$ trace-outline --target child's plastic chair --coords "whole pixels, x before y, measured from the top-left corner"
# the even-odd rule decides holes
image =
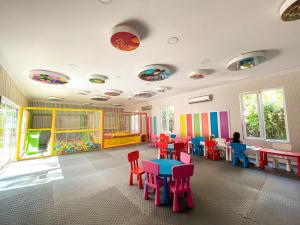
[[[184,197],[184,193],[187,193],[187,207],[189,208],[193,208],[193,203],[191,190],[190,183],[190,177],[193,176],[194,169],[194,165],[192,164],[188,164],[183,165],[175,166],[172,169],[172,176],[174,180],[175,181],[169,182],[169,187],[170,193],[174,193],[173,204],[173,212],[179,212],[179,203],[178,199],[179,195]]]
[[[233,151],[232,162],[233,166],[235,166],[237,165],[239,160],[241,160],[243,163],[243,167],[245,168],[249,167],[249,161],[247,155],[245,153],[246,149],[246,145],[245,144],[235,143],[231,143],[231,147]]]
[[[191,164],[192,159],[191,155],[188,154],[184,152],[180,152],[180,161],[184,163],[185,164]]]
[[[149,186],[153,188],[155,192],[155,204],[156,206],[160,205],[160,193],[159,189],[163,186],[163,181],[159,176],[159,166],[158,164],[147,160],[143,160],[142,163],[142,167],[146,174],[145,184],[144,193],[144,199],[147,200],[149,199],[148,194],[148,188]]]
[[[180,153],[184,151],[184,143],[174,143],[174,149],[172,153],[172,158],[175,160],[180,160]]]
[[[157,158],[163,159],[161,158],[166,159],[168,158],[168,143],[166,142],[157,142],[158,150],[159,151],[158,155],[159,157]]]
[[[215,148],[216,144],[217,143],[213,140],[206,140],[205,142],[206,154],[206,158],[209,159],[215,160],[219,160],[221,159],[220,154],[220,150]]]
[[[145,172],[138,166],[139,152],[139,151],[128,152],[128,162],[130,162],[130,172],[129,185],[133,185],[133,174],[137,175],[137,179],[139,184],[139,188],[141,189],[143,188],[142,179],[142,174]]]
[[[175,139],[176,138],[176,134],[172,134],[174,133],[170,134],[170,138]]]
[[[185,148],[184,150],[187,154],[189,151],[189,142],[191,141],[191,137],[189,136],[185,136],[183,139],[184,144]]]
[[[204,155],[203,147],[201,147],[200,142],[200,138],[192,138],[192,151],[193,155],[197,155],[202,156]]]
[[[150,145],[151,147],[155,147],[156,149],[157,146],[158,136],[153,134],[151,136]]]

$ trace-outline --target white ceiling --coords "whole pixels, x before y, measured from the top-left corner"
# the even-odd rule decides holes
[[[63,97],[68,102],[90,102],[87,96],[76,95],[76,90],[90,90],[92,95],[101,94],[108,89],[118,89],[123,91],[121,96],[112,98],[107,104],[119,102],[127,103],[127,96],[137,91],[153,91],[160,86],[169,86],[173,89],[164,93],[159,93],[150,99],[155,99],[248,78],[267,75],[280,71],[294,68],[300,66],[300,21],[288,22],[281,22],[278,9],[284,0],[222,0],[112,0],[112,4],[102,4],[95,0],[0,0],[0,50],[14,73],[17,82],[24,90],[30,99],[45,99],[49,96]],[[110,32],[115,25],[128,21],[137,27],[143,37],[139,48],[130,52],[119,51],[110,44]],[[230,59],[238,54],[257,50],[267,50],[268,61],[252,69],[236,72],[228,71],[225,65]],[[165,64],[174,66],[177,71],[169,78],[160,82],[148,83],[139,79],[137,75],[139,68],[150,64]],[[29,78],[29,72],[33,69],[43,69],[56,71],[67,75],[72,79],[65,87],[42,84]],[[215,73],[204,79],[195,81],[188,78],[188,73],[198,69],[214,69]],[[106,75],[110,78],[104,85],[96,85],[88,82],[89,75],[96,73]],[[167,43],[168,37],[179,36],[179,43],[174,46]]]

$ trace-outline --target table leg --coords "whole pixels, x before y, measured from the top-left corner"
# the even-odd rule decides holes
[[[164,184],[163,199],[163,204],[168,204],[169,200],[168,184],[167,178],[168,177],[164,177]]]
[[[229,161],[232,161],[232,151],[231,147],[227,148],[229,149]]]
[[[297,158],[298,168],[298,175],[300,178],[300,157]]]
[[[268,165],[268,160],[267,153],[264,153],[264,165]]]
[[[259,164],[259,154],[260,153],[256,152],[256,167],[257,167],[261,166]]]
[[[264,169],[264,156],[263,152],[260,152],[260,168],[263,169]]]

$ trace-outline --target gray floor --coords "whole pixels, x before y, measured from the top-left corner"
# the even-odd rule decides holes
[[[300,225],[300,180],[296,175],[280,170],[269,169],[262,171],[254,167],[249,169],[235,168],[224,161],[216,162],[197,157],[192,158],[195,165],[195,173],[192,179],[192,189],[195,208],[191,210],[186,209],[185,199],[180,202],[182,213],[172,214],[172,205],[154,207],[153,194],[150,195],[151,199],[146,201],[142,199],[142,190],[138,189],[137,185],[128,186],[129,165],[126,157],[128,152],[135,149],[139,149],[141,153],[141,159],[152,159],[156,157],[156,150],[143,145],[86,153],[13,163],[0,177],[0,224],[24,224],[28,225],[67,224],[113,224],[204,224],[227,225],[234,224],[289,225]]]

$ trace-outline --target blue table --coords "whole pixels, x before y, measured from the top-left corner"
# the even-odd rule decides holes
[[[173,166],[182,165],[183,163],[179,161],[170,159],[155,159],[150,161],[159,164],[160,167],[159,176],[163,178],[164,182],[163,198],[163,204],[168,204],[169,200],[169,198],[168,183],[167,178],[172,176],[172,168]]]

